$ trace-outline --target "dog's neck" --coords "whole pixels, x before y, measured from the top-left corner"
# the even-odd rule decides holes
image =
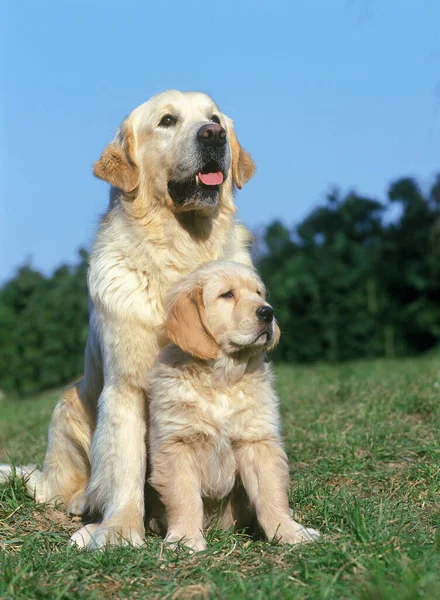
[[[211,234],[214,220],[218,215],[218,208],[213,214],[203,214],[199,211],[191,211],[174,214],[175,219],[184,230],[194,239],[203,241],[209,238]]]
[[[232,355],[222,354],[212,361],[212,371],[214,378],[214,383],[220,387],[229,387],[239,382],[246,374],[251,373],[259,369],[264,360],[263,354],[254,354],[242,352]]]
[[[109,246],[113,247],[113,254],[118,264],[124,264],[127,268],[143,277],[146,273],[148,277],[167,278],[165,284],[167,288],[177,281],[178,277],[189,273],[201,263],[220,258],[229,250],[231,233],[235,226],[233,194],[227,190],[222,190],[217,209],[210,214],[204,214],[200,211],[190,211],[186,213],[175,213],[165,203],[152,196],[147,198],[144,193],[124,194],[119,190],[111,188],[110,206],[102,221],[92,254],[91,261],[92,265],[98,262],[101,255],[101,248],[106,248],[107,257]],[[170,269],[160,268],[165,264],[174,266]],[[244,247],[246,242],[237,242]]]
[[[160,231],[160,237],[163,238],[163,229],[167,227],[169,235],[182,229],[195,241],[203,242],[209,239],[216,225],[222,228],[228,222],[232,223],[236,210],[233,200],[233,188],[231,184],[227,187],[221,190],[218,205],[210,209],[178,212],[174,212],[166,203],[163,198],[155,194],[153,190],[141,190],[131,194],[123,193],[115,188],[111,188],[110,195],[110,210],[120,204],[128,218],[134,222],[143,230],[145,235],[149,236],[156,231]]]

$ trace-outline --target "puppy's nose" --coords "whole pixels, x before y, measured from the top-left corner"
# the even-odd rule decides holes
[[[215,123],[209,123],[202,126],[197,133],[197,137],[200,143],[206,146],[224,146],[226,142],[226,132],[224,128],[219,124]]]
[[[259,319],[268,323],[272,322],[274,315],[274,310],[271,306],[267,305],[265,306],[261,306],[257,309],[256,314]]]

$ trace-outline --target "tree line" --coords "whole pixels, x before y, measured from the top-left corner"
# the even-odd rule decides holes
[[[402,178],[390,185],[386,201],[382,202],[353,193],[343,195],[336,189],[297,226],[290,228],[278,221],[272,222],[257,239],[253,252],[256,264],[266,284],[283,334],[274,358],[287,362],[340,361],[369,357],[392,357],[414,355],[436,346],[440,340],[440,173],[426,192],[411,178]],[[29,265],[22,266],[13,278],[0,288],[0,388],[9,393],[26,394],[66,384],[81,374],[88,327],[87,319],[88,307],[86,280],[87,252],[81,249],[75,266],[62,265],[50,276],[45,276]]]

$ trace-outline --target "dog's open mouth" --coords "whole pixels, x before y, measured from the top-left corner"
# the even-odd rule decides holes
[[[182,210],[196,210],[203,207],[215,205],[218,199],[219,189],[225,178],[224,173],[219,164],[216,160],[209,160],[194,176],[183,181],[177,181],[171,180],[168,184],[168,191],[173,202]]]
[[[217,162],[211,159],[196,176],[196,184],[211,187],[217,187],[223,183],[224,176]]]

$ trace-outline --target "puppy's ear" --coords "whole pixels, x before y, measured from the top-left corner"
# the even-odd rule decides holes
[[[100,158],[94,165],[93,171],[96,177],[106,181],[115,187],[128,193],[133,191],[139,185],[139,170],[134,159],[134,138],[132,130],[124,123],[114,141],[107,146]]]
[[[241,189],[253,176],[256,170],[256,166],[252,158],[248,152],[242,148],[238,140],[233,127],[233,123],[231,119],[228,119],[229,131],[229,138],[231,150],[232,172],[233,179],[238,189]]]
[[[184,291],[180,292],[171,299],[168,306],[167,315],[167,321],[166,325],[168,338],[183,350],[203,360],[212,359],[217,357],[218,349],[218,345],[209,327],[206,316],[203,300],[203,294],[202,289],[200,286],[191,291]]]

